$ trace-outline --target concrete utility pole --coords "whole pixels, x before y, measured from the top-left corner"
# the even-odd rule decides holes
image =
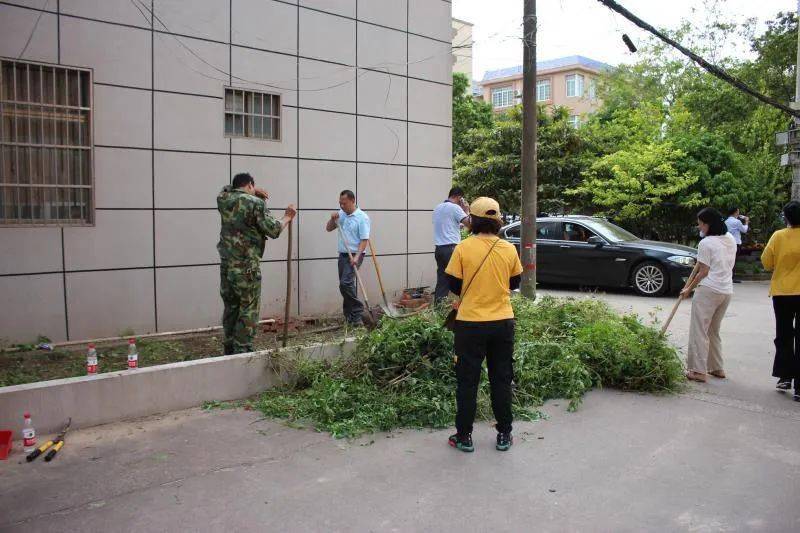
[[[523,33],[523,132],[521,157],[522,177],[522,214],[520,248],[523,270],[521,286],[521,294],[527,298],[536,299],[536,227],[538,179],[537,172],[537,130],[536,59],[536,33],[537,29],[536,0],[524,0]]]
[[[798,42],[796,64],[795,72],[796,78],[795,98],[791,106],[794,109],[800,109],[800,0],[798,0],[797,5],[798,29]],[[800,201],[800,158],[794,157],[792,160],[792,176],[791,199]],[[800,119],[793,117],[794,130],[800,128]]]

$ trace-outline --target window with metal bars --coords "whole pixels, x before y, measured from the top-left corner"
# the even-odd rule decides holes
[[[281,95],[252,91],[248,91],[231,88],[225,88],[224,100],[225,104],[224,131],[226,137],[239,137],[254,138],[277,141],[281,141]]]
[[[94,196],[93,191],[93,156],[91,70],[19,61],[0,57],[0,225],[85,225],[93,223]]]

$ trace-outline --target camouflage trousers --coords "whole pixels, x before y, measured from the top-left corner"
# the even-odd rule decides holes
[[[226,354],[244,353],[253,351],[253,344],[260,316],[261,273],[260,264],[248,265],[227,265],[223,263],[220,268],[220,292],[224,305],[224,311],[222,319],[224,334],[224,349]]]

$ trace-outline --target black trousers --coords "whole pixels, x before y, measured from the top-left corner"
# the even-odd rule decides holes
[[[800,294],[790,296],[772,296],[775,317],[776,327],[775,345],[776,349],[772,376],[780,378],[791,378],[795,380],[795,388],[800,390]]]
[[[346,320],[349,324],[358,325],[362,324],[362,315],[364,311],[364,305],[359,299],[357,293],[357,281],[354,269],[350,262],[350,256],[346,253],[340,253],[338,259],[339,290],[343,298],[343,314]],[[364,255],[359,253],[357,263],[359,267],[363,261]]]
[[[447,278],[445,274],[445,270],[450,260],[456,245],[455,243],[450,245],[435,246],[435,258],[437,266],[437,281],[434,296],[434,302],[446,298],[450,290],[448,284]]]
[[[513,356],[515,321],[510,319],[490,322],[473,322],[457,321],[455,329],[455,341],[457,388],[457,404],[456,427],[459,434],[467,434],[472,432],[476,409],[477,395],[480,382],[482,363],[486,357],[490,385],[492,409],[497,423],[497,431],[509,433],[512,429],[512,408]]]

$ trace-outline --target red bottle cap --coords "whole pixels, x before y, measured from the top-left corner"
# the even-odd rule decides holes
[[[25,412],[24,414],[24,418],[29,419],[31,416],[29,412]]]
[[[91,350],[91,348],[95,348],[95,344],[93,343],[89,343],[88,346]]]
[[[130,344],[135,344],[135,340],[134,338],[130,338],[128,342]]]

